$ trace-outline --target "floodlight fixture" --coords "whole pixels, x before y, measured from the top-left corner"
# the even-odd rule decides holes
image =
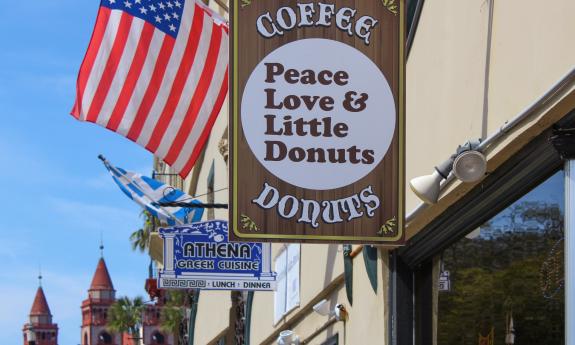
[[[326,299],[324,299],[319,302],[313,306],[313,310],[317,313],[323,316],[335,317],[337,321],[347,321],[348,317],[348,313],[347,310],[343,304],[337,303],[333,309],[330,309],[330,302]]]
[[[281,331],[277,340],[277,344],[280,345],[299,345],[300,343],[299,337],[291,330],[283,330],[285,331]]]
[[[456,177],[463,182],[468,183],[475,182],[479,180],[485,175],[486,169],[486,158],[481,152],[473,150],[463,152],[456,157],[453,164],[453,172]]]
[[[436,170],[432,174],[414,178],[410,182],[410,187],[415,194],[423,201],[428,204],[434,204],[438,201],[441,190],[441,182],[448,177],[451,172],[459,179],[463,182],[467,183],[479,181],[485,175],[486,169],[486,161],[485,157],[478,149],[481,142],[479,139],[475,141],[470,141],[458,147],[456,153],[434,169]]]
[[[324,299],[322,300],[313,306],[313,310],[317,313],[323,316],[328,316],[330,313],[330,308],[329,301],[326,299]]]

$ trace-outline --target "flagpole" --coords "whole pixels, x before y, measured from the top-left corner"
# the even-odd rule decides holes
[[[103,163],[106,167],[107,169],[111,169],[112,170],[119,176],[124,179],[124,182],[129,181],[125,176],[125,175],[121,173],[113,166],[107,160],[104,156],[100,154],[98,157]],[[180,225],[184,225],[184,223],[180,219],[176,217],[170,212],[157,203],[159,208],[163,211],[171,218],[177,223]],[[132,184],[135,188],[148,198],[153,201],[154,199],[137,186],[137,184]]]

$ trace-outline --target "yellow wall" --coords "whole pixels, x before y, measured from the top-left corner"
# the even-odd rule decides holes
[[[433,168],[451,155],[458,145],[468,140],[491,134],[530,104],[575,65],[575,20],[575,0],[556,0],[552,2],[529,0],[429,0],[425,3],[407,66],[407,181],[414,177],[431,173]],[[355,345],[372,343],[387,344],[387,312],[387,254],[379,255],[379,287],[376,295],[369,284],[361,253],[354,262],[354,306],[349,305],[342,284],[328,298],[331,304],[344,303],[350,312],[350,320],[345,324],[338,322],[317,336],[310,344],[318,344],[338,332],[341,344]],[[344,272],[341,245],[303,245],[301,251],[301,307],[308,305],[321,291]],[[195,344],[205,344],[227,328],[230,303],[230,292],[202,292],[197,317]],[[207,190],[207,178],[212,162],[215,162],[215,189],[227,188],[228,183],[227,166],[219,151],[218,145],[227,125],[227,103],[215,124],[202,165],[195,168],[200,170],[195,194],[204,194]],[[273,326],[273,293],[257,292],[254,298],[252,313],[251,344],[260,344],[276,330],[300,312],[302,307],[290,312],[284,321]],[[323,325],[329,318],[310,312],[292,328],[303,340]],[[407,211],[414,209],[420,202],[407,187]],[[513,133],[509,133],[510,137],[495,146],[497,150],[506,150],[513,145]],[[228,190],[215,193],[215,202],[228,203]],[[494,4],[491,45],[488,39],[490,4]],[[227,210],[216,210],[216,218],[227,219]],[[538,125],[528,121],[520,130]],[[273,253],[277,254],[282,245],[273,245]],[[208,201],[203,195],[199,200]],[[188,178],[186,188],[191,186]]]
[[[292,319],[332,282],[330,278],[335,278],[343,274],[343,260],[341,247],[335,246],[311,245],[303,245],[301,259],[301,307],[297,308],[286,316],[284,320],[273,328],[273,293],[256,293],[254,298],[251,333],[251,344],[273,344],[264,341],[273,332],[287,323],[292,325],[291,329],[299,336],[302,341],[307,338],[328,321],[329,316],[323,316],[312,311],[306,313],[300,322],[292,324]],[[372,341],[377,340],[377,344],[386,344],[387,321],[385,316],[387,301],[387,252],[383,252],[383,258],[379,254],[378,265],[378,275],[379,281],[377,293],[374,292],[368,280],[363,258],[361,253],[354,259],[353,290],[354,306],[349,305],[343,283],[339,284],[337,288],[326,297],[332,310],[339,303],[344,304],[349,313],[349,319],[346,323],[338,322],[313,338],[310,344],[320,344],[335,334],[339,335],[340,344],[368,344]],[[325,274],[323,267],[331,268],[332,274]]]
[[[219,334],[228,327],[229,321],[229,312],[231,305],[230,292],[224,291],[201,291],[199,301],[196,320],[194,344],[199,345],[203,345],[213,340]]]
[[[441,1],[425,1],[416,36],[407,62],[406,95],[406,115],[407,119],[406,136],[406,181],[417,176],[431,174],[433,168],[448,158],[455,151],[456,147],[469,139],[481,137],[482,124],[483,84],[485,69],[488,13],[488,0],[443,0]],[[411,210],[421,201],[407,188],[407,211]]]
[[[575,66],[575,44],[573,44],[575,32],[575,23],[573,19],[575,8],[575,1],[567,0],[552,1],[541,7],[542,3],[534,0],[495,0],[494,17],[494,33],[489,93],[490,106],[489,117],[489,132],[493,132],[505,121],[520,112],[548,89]]]
[[[434,167],[454,153],[458,145],[470,140],[491,135],[507,122],[515,117],[549,89],[575,66],[575,45],[571,43],[575,34],[575,24],[572,19],[575,2],[570,0],[559,0],[544,5],[534,0],[446,0],[442,1],[425,1],[419,24],[407,65],[407,182],[413,177],[430,174]],[[518,135],[512,131],[503,136],[501,141],[490,147],[487,153],[510,151],[518,147],[513,142]],[[549,115],[542,112],[517,127],[517,131],[542,130],[540,120]],[[415,219],[415,223],[426,223],[450,205],[440,202],[433,212],[427,212],[425,221]],[[452,194],[444,193],[451,204],[467,192],[466,188],[451,188]],[[421,201],[408,189],[407,194],[407,210],[409,214]],[[492,40],[488,41],[489,23],[489,9],[493,4]],[[492,169],[496,164],[488,164]]]

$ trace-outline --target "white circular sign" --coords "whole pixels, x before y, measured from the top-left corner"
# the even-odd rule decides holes
[[[390,86],[382,72],[370,59],[358,50],[346,44],[326,39],[304,39],[289,43],[273,51],[256,66],[245,87],[241,107],[241,118],[244,134],[252,151],[261,164],[275,176],[295,186],[316,190],[329,190],[349,185],[364,177],[377,167],[389,149],[395,129],[396,119],[396,107]]]

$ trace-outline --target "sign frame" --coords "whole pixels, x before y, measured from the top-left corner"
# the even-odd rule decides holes
[[[211,220],[184,225],[160,228],[159,233],[163,241],[164,254],[163,259],[163,266],[158,275],[158,287],[168,289],[232,290],[237,291],[276,291],[276,273],[271,271],[271,245],[259,243],[235,243],[229,241],[227,221],[219,220]],[[182,266],[189,265],[198,267],[180,267],[180,261]],[[220,264],[228,267],[223,269]]]
[[[295,234],[290,231],[277,231],[269,234],[265,229],[261,229],[249,216],[242,214],[239,208],[239,195],[240,182],[238,173],[239,149],[240,145],[245,146],[244,142],[240,142],[241,115],[240,110],[240,91],[242,91],[239,78],[239,52],[237,48],[239,39],[239,27],[238,20],[241,8],[254,5],[255,1],[237,0],[230,0],[230,51],[231,55],[230,68],[230,81],[229,142],[231,146],[229,159],[230,175],[230,207],[229,211],[230,241],[247,241],[305,243],[347,243],[398,246],[404,243],[405,233],[404,229],[405,219],[405,93],[405,77],[406,7],[405,0],[394,0],[390,1],[372,0],[386,6],[395,6],[396,14],[399,18],[398,39],[398,85],[397,96],[393,98],[397,103],[397,114],[396,137],[398,147],[397,162],[397,216],[386,221],[370,236],[361,236],[342,234],[329,235],[317,234]],[[381,236],[380,231],[392,231],[393,236]],[[336,3],[341,0],[330,0],[322,2]]]

